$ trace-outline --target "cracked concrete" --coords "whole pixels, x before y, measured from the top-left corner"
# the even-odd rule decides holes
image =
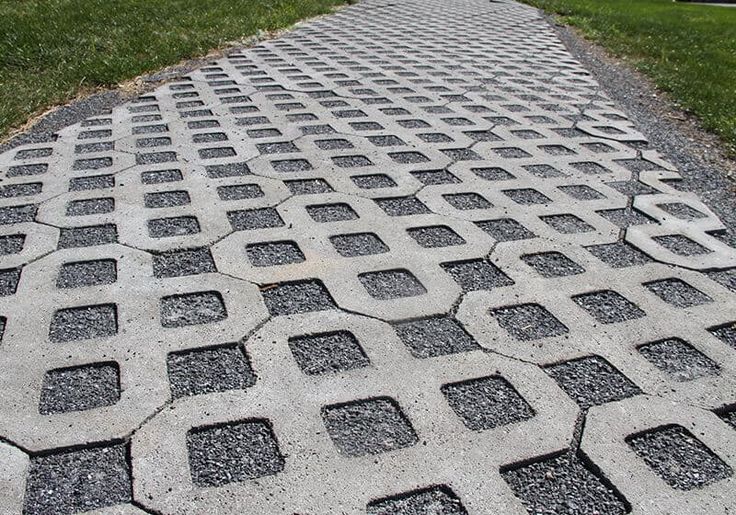
[[[716,236],[726,227],[696,195],[674,189],[679,172],[656,151],[563,45],[538,11],[512,2],[365,0],[336,14],[306,23],[277,39],[228,54],[127,104],[59,131],[54,141],[23,144],[0,155],[0,221],[2,289],[0,300],[0,445],[3,512],[64,513],[94,509],[98,513],[425,513],[433,509],[454,513],[683,513],[727,513],[734,499],[736,382],[732,338],[736,298],[727,276],[736,264],[736,251]]]

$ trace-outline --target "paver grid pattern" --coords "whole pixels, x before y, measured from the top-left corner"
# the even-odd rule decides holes
[[[53,141],[24,146],[0,155],[0,333],[1,512],[63,513],[119,506],[124,513],[541,513],[722,513],[736,502],[733,475],[736,459],[734,347],[736,252],[716,238],[723,225],[695,196],[677,191],[678,172],[662,159],[566,50],[537,11],[514,3],[467,0],[365,0],[330,16],[309,22],[278,38],[232,54],[111,112],[62,130]]]

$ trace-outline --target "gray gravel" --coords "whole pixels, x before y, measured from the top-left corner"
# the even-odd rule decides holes
[[[262,289],[262,295],[267,308],[273,316],[285,315],[332,309],[336,308],[334,301],[324,285],[319,280],[309,280],[284,283]]]
[[[198,486],[207,487],[221,486],[233,482],[273,475],[283,470],[285,463],[270,425],[264,420],[249,420],[243,422],[191,429],[187,435],[187,445],[189,452],[189,464],[193,482]]]
[[[326,406],[322,408],[322,417],[329,434],[339,451],[347,456],[361,456],[386,452],[414,445],[418,439],[410,423],[394,400],[386,397],[381,397],[356,401],[344,404]]]
[[[599,322],[607,324],[620,322],[640,318],[645,316],[644,312],[617,292],[610,290],[606,290],[573,296],[573,301],[586,311]]]
[[[543,306],[536,304],[524,304],[513,306],[508,306],[491,310],[491,315],[495,317],[499,325],[515,338],[524,341],[557,336],[568,333],[568,329],[547,310]]]
[[[422,284],[409,272],[405,270],[386,270],[360,274],[358,277],[368,293],[373,297],[382,300],[422,295],[427,292]]]
[[[431,226],[429,227],[411,228],[406,231],[420,246],[427,248],[432,248],[452,246],[462,245],[467,242],[450,228],[446,226]]]
[[[501,242],[528,239],[536,237],[533,233],[516,220],[508,218],[500,219],[476,222],[476,225],[496,240]]]
[[[115,404],[120,399],[119,370],[117,363],[98,363],[76,367],[52,370],[45,374],[41,390],[41,395],[39,403],[39,412],[44,415],[86,410]]]
[[[415,357],[422,358],[433,357],[479,349],[478,345],[459,323],[455,319],[448,317],[438,317],[400,323],[393,326],[401,339]]]
[[[64,263],[60,269],[56,284],[58,288],[72,288],[110,284],[114,283],[117,279],[117,265],[115,260],[111,259],[102,259],[100,260],[85,261]]]
[[[199,223],[196,217],[192,216],[175,217],[154,219],[148,221],[148,229],[149,235],[153,238],[166,238],[199,233],[200,229]]]
[[[432,212],[422,202],[415,197],[410,196],[408,197],[403,197],[376,199],[375,202],[390,216],[405,216],[419,214],[426,214]]]
[[[649,361],[675,381],[688,381],[719,373],[720,369],[718,365],[705,355],[686,342],[678,338],[669,339],[651,343],[638,347],[639,352]]]
[[[522,501],[531,515],[617,515],[628,513],[629,509],[617,493],[588,468],[580,458],[569,452],[556,457],[547,459],[513,469],[502,471],[502,476],[514,492]]]
[[[558,252],[548,252],[544,253],[521,256],[523,261],[541,275],[547,278],[568,276],[583,273],[584,269],[576,263],[563,254]]]
[[[545,367],[545,371],[553,378],[564,391],[584,409],[594,406],[627,398],[642,393],[638,387],[606,361],[598,356],[589,356]]]
[[[219,292],[211,291],[168,296],[160,299],[160,315],[162,327],[177,327],[210,323],[216,322],[227,318],[227,312],[223,299]]]
[[[173,398],[219,392],[234,389],[242,389],[255,385],[256,377],[244,352],[236,345],[228,345],[219,347],[195,349],[169,354],[167,358],[168,377]]]
[[[646,264],[652,262],[652,259],[642,252],[625,242],[615,242],[617,243],[595,245],[584,247],[593,255],[613,268],[621,268]]]
[[[338,235],[330,237],[330,241],[341,256],[346,257],[352,257],[377,254],[388,252],[389,248],[378,236],[372,233],[357,233],[353,234]]]
[[[216,272],[215,262],[208,247],[177,250],[154,255],[153,258],[153,272],[155,277],[176,277],[206,273],[211,272]]]
[[[337,203],[335,204],[327,204],[306,206],[306,210],[309,215],[314,221],[322,223],[341,221],[357,219],[358,217],[357,213],[347,204],[343,203]]]
[[[315,375],[339,372],[365,367],[369,365],[369,360],[354,335],[347,331],[339,331],[335,332],[300,336],[290,338],[288,343],[295,360],[303,372],[308,375]]]
[[[112,224],[99,225],[70,228],[61,228],[58,243],[58,249],[95,246],[111,243],[116,243],[118,238],[116,225]]]
[[[534,411],[506,379],[499,376],[491,376],[457,383],[442,385],[441,390],[451,407],[469,429],[474,430],[485,430],[526,420],[534,417]]]
[[[424,489],[417,490],[396,496],[373,501],[368,504],[366,512],[370,515],[466,515],[467,513],[461,502],[451,489],[445,486],[436,486]]]
[[[707,295],[683,281],[676,278],[670,278],[644,283],[644,286],[663,300],[668,303],[680,308],[687,308],[713,302],[713,300]]]
[[[234,231],[251,230],[275,227],[282,227],[284,223],[277,210],[273,208],[261,208],[249,210],[231,211],[227,213],[228,218]]]
[[[52,318],[49,331],[49,338],[52,342],[59,343],[76,340],[112,336],[116,334],[118,329],[117,318],[117,307],[113,304],[104,304],[100,305],[61,309],[55,312]]]
[[[87,511],[130,501],[132,497],[131,474],[126,456],[128,451],[123,443],[107,447],[97,447],[33,457],[27,479],[24,507],[24,515],[65,515],[83,511]]]
[[[442,268],[448,272],[458,284],[462,288],[463,292],[467,292],[479,290],[490,290],[494,288],[513,285],[514,281],[493,264],[486,260],[468,260],[441,264]]]
[[[296,243],[291,241],[281,241],[279,242],[271,242],[252,244],[247,245],[245,249],[247,257],[253,266],[259,267],[276,266],[302,262],[306,259]]]
[[[683,490],[689,490],[702,487],[733,475],[732,469],[687,430],[680,426],[669,426],[643,433],[627,438],[627,442],[640,457],[666,482],[674,489]]]

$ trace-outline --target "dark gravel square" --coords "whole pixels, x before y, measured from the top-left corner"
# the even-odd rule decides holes
[[[235,389],[244,389],[255,384],[256,378],[246,354],[236,345],[226,345],[224,346],[193,349],[169,354],[167,358],[168,377],[173,398],[219,392]]]
[[[0,296],[5,296],[12,295],[16,293],[21,274],[21,269],[8,269],[4,270],[0,270]]]
[[[351,208],[349,204],[343,203],[337,203],[333,204],[327,204],[306,206],[306,210],[310,217],[317,222],[323,223],[350,220],[357,219],[358,217],[357,213]]]
[[[274,286],[262,289],[262,295],[267,308],[272,316],[286,315],[309,312],[327,310],[336,308],[333,298],[320,280],[307,280],[283,283]]]
[[[446,226],[427,226],[429,227],[412,228],[407,230],[407,233],[421,246],[425,248],[433,248],[462,245],[467,242],[454,231],[450,228]]]
[[[376,235],[372,233],[357,233],[355,234],[347,234],[334,236],[330,237],[331,243],[341,256],[346,257],[352,257],[384,253],[389,251],[388,246]]]
[[[537,236],[521,224],[515,220],[508,218],[500,219],[475,222],[477,226],[499,242],[512,241],[534,238]]]
[[[348,156],[338,156],[332,157],[332,160],[335,165],[341,168],[350,168],[371,166],[373,165],[372,161],[365,156],[359,155],[352,155]]]
[[[113,224],[98,225],[70,228],[61,228],[58,245],[58,249],[85,247],[108,244],[117,242],[117,227]]]
[[[461,180],[446,170],[430,170],[428,171],[418,171],[410,172],[412,176],[425,185],[453,184],[462,182]]]
[[[583,268],[563,254],[558,252],[546,252],[544,253],[525,255],[520,258],[542,276],[547,278],[560,277],[580,274],[584,272]]]
[[[545,367],[545,371],[553,378],[564,391],[584,409],[638,395],[642,392],[636,385],[604,359],[597,356],[589,356]]]
[[[596,245],[584,247],[593,255],[608,265],[614,268],[621,268],[646,264],[652,262],[651,258],[634,247],[624,242],[615,242],[617,243]]]
[[[486,209],[492,207],[491,203],[487,201],[484,197],[476,193],[469,192],[467,193],[448,194],[442,195],[446,202],[456,209],[461,210],[465,210]]]
[[[179,217],[174,217],[154,219],[148,220],[148,230],[150,238],[164,238],[189,235],[199,233],[200,227],[197,218],[193,216],[183,216]]]
[[[541,220],[549,225],[558,232],[566,234],[582,233],[594,231],[593,227],[578,217],[571,214],[560,214],[558,215],[540,216]]]
[[[714,453],[682,426],[672,425],[629,436],[626,441],[643,461],[671,487],[678,490],[689,490],[696,489],[732,476],[734,471]]]
[[[128,465],[126,444],[66,451],[31,457],[27,479],[23,514],[32,515],[67,514],[96,509],[129,502],[132,497],[132,488],[131,473]]]
[[[595,200],[604,198],[604,195],[587,185],[566,185],[564,186],[558,186],[559,189],[569,196],[578,200]]]
[[[118,332],[117,309],[115,304],[96,305],[61,309],[55,312],[50,324],[49,339],[56,344],[68,341],[113,336]]]
[[[66,216],[83,216],[109,213],[114,211],[115,207],[115,202],[113,198],[99,198],[95,199],[88,199],[71,201],[67,204],[66,211]]]
[[[259,185],[255,184],[246,184],[242,185],[234,185],[220,186],[217,188],[217,192],[220,199],[224,201],[250,199],[263,197],[264,193]]]
[[[510,198],[510,199],[519,204],[523,205],[546,204],[553,202],[548,197],[536,190],[528,188],[523,189],[503,190],[501,192]]]
[[[358,276],[365,289],[371,296],[380,300],[385,300],[406,297],[417,296],[426,293],[424,286],[409,272],[405,270],[386,270],[380,271],[363,273]]]
[[[354,145],[349,141],[344,139],[336,138],[334,139],[329,139],[317,140],[314,142],[316,146],[322,150],[341,150],[354,148]]]
[[[736,322],[730,322],[730,323],[720,326],[708,328],[708,331],[714,336],[732,347],[736,349]]]
[[[312,166],[310,162],[304,159],[292,159],[290,160],[284,160],[272,161],[271,164],[275,171],[281,173],[294,173],[312,170]]]
[[[430,161],[430,159],[423,154],[419,152],[411,151],[405,152],[394,152],[388,154],[391,159],[395,162],[401,164],[410,164],[421,163]]]
[[[315,194],[326,193],[334,191],[332,187],[327,182],[322,179],[305,179],[303,180],[298,180],[284,181],[284,184],[288,187],[292,194],[297,195]]]
[[[14,234],[10,235],[6,235],[0,236],[0,255],[7,255],[20,253],[23,249],[25,243],[26,235],[24,234]]]
[[[619,227],[625,229],[633,225],[637,225],[650,224],[655,222],[653,219],[642,213],[632,208],[627,207],[627,208],[597,211],[597,213]]]
[[[218,322],[227,318],[227,312],[221,293],[214,291],[207,291],[163,297],[160,301],[160,318],[162,327],[170,328]]]
[[[267,420],[251,419],[246,421],[194,428],[187,433],[187,445],[189,456],[189,465],[193,483],[201,487],[215,487],[265,476],[275,475],[284,469],[285,461],[280,452],[271,424]]]
[[[349,403],[331,405],[323,407],[321,411],[324,423],[332,440],[342,454],[355,457],[382,453],[411,446],[417,443],[418,439],[409,420],[404,415],[399,406],[393,399],[386,397],[381,397],[354,401]]]
[[[111,175],[99,175],[97,176],[82,177],[76,178],[71,178],[69,181],[69,191],[82,191],[98,189],[105,189],[115,187],[115,178]]]
[[[381,209],[390,216],[406,216],[411,215],[431,213],[431,210],[419,200],[416,197],[411,196],[407,197],[403,197],[376,199],[375,201]]]
[[[64,263],[60,269],[56,284],[57,288],[75,288],[80,287],[95,286],[114,283],[117,279],[117,262],[113,259],[96,260]]]
[[[521,304],[493,309],[490,313],[497,321],[501,327],[518,340],[526,341],[549,337],[553,337],[568,333],[568,329],[547,310],[543,306],[536,304]]]
[[[618,493],[581,459],[569,452],[558,456],[543,458],[535,462],[518,466],[502,468],[501,475],[525,506],[530,514],[559,515],[622,515],[630,511]]]
[[[308,375],[315,375],[339,372],[365,367],[369,365],[369,360],[353,334],[347,331],[336,331],[338,332],[316,334],[294,337],[289,339],[289,346],[296,361],[303,372]]]
[[[445,263],[441,264],[442,268],[448,272],[463,290],[465,292],[480,290],[489,290],[498,287],[513,285],[514,281],[510,278],[497,267],[486,260],[481,259],[477,260],[473,260]]]
[[[466,510],[457,496],[449,487],[443,485],[416,490],[385,498],[372,501],[367,505],[367,514],[374,515],[468,515]]]
[[[502,168],[498,167],[482,167],[480,168],[472,168],[471,171],[477,176],[482,179],[489,181],[497,181],[510,180],[515,178],[515,176],[506,170]]]
[[[436,317],[395,324],[394,328],[402,341],[409,349],[413,356],[420,358],[427,358],[480,349],[475,341],[455,319],[448,317]]]
[[[141,182],[144,184],[157,184],[169,182],[175,182],[183,180],[183,176],[180,170],[174,169],[169,170],[164,170],[144,172],[141,173]]]
[[[253,230],[280,227],[284,226],[283,220],[275,208],[259,208],[258,209],[231,211],[227,212],[228,219],[234,231]]]
[[[177,250],[153,255],[153,272],[155,277],[164,278],[199,274],[213,272],[217,272],[215,264],[209,248],[205,247],[197,248]]]
[[[451,407],[469,429],[479,431],[519,422],[529,419],[534,416],[534,411],[507,380],[499,376],[491,376],[443,385],[441,389]]]
[[[0,225],[7,225],[28,222],[34,222],[38,207],[34,204],[29,204],[27,205],[0,207]]]
[[[668,303],[680,308],[687,308],[713,302],[710,297],[682,280],[675,278],[669,278],[650,282],[643,285],[663,300]]]
[[[672,380],[683,382],[710,375],[718,374],[720,370],[717,364],[705,355],[686,342],[678,338],[668,339],[646,344],[638,347],[639,352],[649,361],[658,368],[670,376]]]
[[[634,304],[616,292],[611,290],[594,292],[578,295],[572,297],[573,301],[586,311],[593,317],[600,322],[605,324],[614,323],[640,318],[645,316],[644,312]]]
[[[383,174],[373,174],[371,175],[352,176],[351,179],[356,186],[362,189],[370,189],[387,188],[396,186],[395,181],[387,175]]]
[[[189,204],[191,202],[190,197],[187,191],[168,191],[164,192],[144,193],[144,204],[146,208],[164,208],[180,206]]]
[[[685,256],[690,256],[707,254],[713,252],[711,250],[685,236],[677,234],[672,235],[656,236],[652,238],[655,242],[675,254]]]
[[[23,196],[32,196],[41,193],[43,188],[43,183],[39,182],[33,183],[11,184],[0,187],[0,198],[11,198]]]
[[[45,415],[87,410],[116,404],[120,397],[119,368],[116,362],[98,363],[76,367],[56,369],[47,372],[44,377],[39,404],[39,413]]]
[[[253,266],[260,267],[283,265],[302,262],[306,259],[297,244],[291,241],[281,241],[277,242],[267,242],[250,244],[246,246],[246,255]]]

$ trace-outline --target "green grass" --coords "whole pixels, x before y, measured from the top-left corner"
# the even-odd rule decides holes
[[[65,102],[82,92],[99,87],[111,86],[191,57],[203,55],[209,51],[263,30],[268,31],[285,27],[303,18],[326,13],[347,0],[0,0],[0,139],[32,116],[56,104]]]
[[[698,117],[705,128],[721,136],[733,153],[736,149],[736,8],[677,3],[667,0],[523,0],[529,4],[558,15],[562,22],[579,28],[585,37],[601,45],[617,56],[625,58],[639,70],[651,78],[658,88],[668,93],[682,108]]]

